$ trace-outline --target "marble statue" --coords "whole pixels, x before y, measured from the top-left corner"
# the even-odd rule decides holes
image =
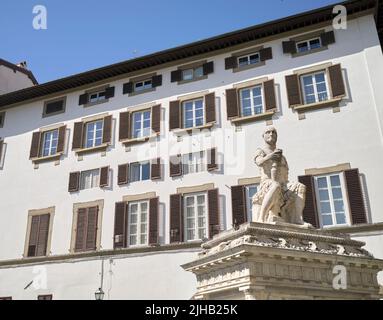
[[[288,173],[289,169],[287,161],[283,154],[282,150],[276,148],[277,136],[277,132],[274,127],[270,126],[264,130],[263,137],[265,144],[262,148],[257,148],[254,160],[260,170],[261,180],[258,192],[253,196],[252,201],[253,205],[252,210],[252,220],[255,222],[267,223],[278,222],[283,222],[300,225],[307,227],[311,227],[311,225],[303,221],[302,215],[305,204],[305,199],[306,187],[302,184],[298,182],[289,183],[288,178]]]

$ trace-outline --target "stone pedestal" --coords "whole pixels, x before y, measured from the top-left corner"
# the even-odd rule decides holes
[[[380,299],[379,288],[377,281],[377,273],[383,269],[383,260],[374,259],[371,254],[362,248],[363,242],[353,240],[347,235],[322,230],[308,229],[289,224],[275,224],[249,223],[240,226],[239,230],[229,230],[221,233],[202,245],[203,250],[195,261],[182,265],[185,270],[193,272],[197,278],[197,291],[193,298],[198,299],[257,299],[261,300],[278,299]]]

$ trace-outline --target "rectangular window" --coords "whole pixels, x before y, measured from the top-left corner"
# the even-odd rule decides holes
[[[0,300],[12,300],[12,297],[8,296],[10,297],[0,297]]]
[[[309,40],[302,41],[297,43],[297,51],[298,53],[305,52],[319,48],[322,47],[320,37]]]
[[[131,182],[149,180],[150,178],[150,162],[138,162],[130,164],[130,177],[129,181]]]
[[[105,89],[103,90],[91,93],[89,93],[89,103],[93,103],[102,101],[106,100],[106,93]]]
[[[81,207],[76,210],[76,214],[75,218],[77,221],[76,225],[76,229],[73,233],[75,237],[74,242],[74,252],[89,251],[96,250],[98,246],[97,244],[99,225],[98,215],[99,215],[99,206],[91,206],[89,207]]]
[[[190,194],[184,196],[184,226],[185,240],[188,241],[201,239],[202,240],[206,238],[208,233],[207,208],[207,195],[204,193],[199,193],[197,194]]]
[[[183,171],[182,171],[184,175],[186,174],[202,172],[207,170],[205,158],[205,153],[202,151],[199,152],[191,153],[183,155],[182,158]]]
[[[239,57],[238,58],[238,66],[241,67],[258,63],[260,62],[260,57],[259,53],[254,53],[252,54]]]
[[[315,73],[301,76],[301,82],[304,99],[305,104],[315,103],[328,100],[329,96],[328,91],[327,79],[325,71]]]
[[[99,120],[92,122],[86,123],[86,135],[85,139],[86,143],[86,148],[89,148],[98,146],[102,144],[103,126],[103,120]]]
[[[29,232],[28,246],[26,254],[28,258],[29,257],[46,256],[47,254],[48,239],[50,223],[50,214],[49,213],[45,214],[40,214],[31,216],[27,219],[30,219],[28,223],[30,227]]]
[[[186,101],[182,103],[183,107],[183,117],[184,121],[183,122],[184,128],[190,128],[204,125],[204,103],[203,99],[198,99],[194,100]]]
[[[203,77],[203,68],[204,67],[200,66],[199,67],[182,70],[182,80],[187,81],[194,80]]]
[[[148,241],[148,212],[149,208],[148,201],[142,201],[140,202],[129,202],[129,210],[128,208],[129,215],[128,219],[129,223],[129,246],[140,245],[147,245]]]
[[[150,110],[146,110],[144,111],[134,112],[132,115],[132,123],[133,121],[132,130],[132,134],[133,138],[138,138],[150,136],[151,132],[151,112]]]
[[[5,116],[5,112],[0,112],[0,127],[1,129],[4,125]]]
[[[50,295],[38,295],[37,301],[38,300],[52,300],[53,297],[50,293]]]
[[[253,185],[247,185],[245,188],[247,204],[246,209],[247,207],[247,216],[248,220],[246,221],[252,221],[252,197],[257,193],[259,184],[255,184]]]
[[[345,189],[343,181],[343,174],[338,173],[329,175],[315,177],[315,181],[318,203],[318,209],[320,214],[320,218],[322,227],[325,227],[335,225],[345,225],[349,223],[348,218],[347,208],[345,206],[345,195],[344,191]]]
[[[64,112],[65,110],[65,98],[59,100],[47,102],[45,103],[44,108],[43,115],[48,116],[48,115],[52,115]]]
[[[88,189],[98,187],[99,185],[99,174],[100,170],[98,169],[95,169],[93,170],[82,171],[81,173],[80,182],[80,190]]]
[[[135,92],[139,92],[144,90],[151,89],[152,87],[152,79],[145,79],[147,80],[139,81],[134,83],[134,90]]]
[[[263,106],[262,85],[259,85],[254,87],[242,89],[240,91],[240,99],[242,116],[248,116],[255,115],[263,113]]]
[[[58,136],[59,134],[58,129],[54,129],[56,130],[47,131],[43,133],[43,139],[41,151],[42,152],[41,156],[44,157],[54,155],[57,153]]]

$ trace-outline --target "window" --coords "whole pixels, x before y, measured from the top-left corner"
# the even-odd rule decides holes
[[[98,169],[95,169],[93,170],[82,171],[81,173],[80,182],[80,190],[88,189],[98,187],[99,185],[99,176],[100,170]]]
[[[260,62],[260,57],[259,53],[254,53],[252,54],[239,57],[238,58],[238,67],[241,67],[258,63]]]
[[[149,89],[153,88],[152,87],[152,79],[146,79],[148,80],[139,81],[134,83],[134,91],[137,92]]]
[[[199,67],[182,70],[182,80],[187,81],[194,80],[200,78],[204,76],[203,70],[203,66],[199,66]]]
[[[76,226],[74,233],[73,231],[74,239],[74,243],[72,243],[73,249],[71,249],[75,252],[88,251],[96,250],[99,244],[98,230],[99,218],[99,206],[95,206],[75,208],[76,212],[74,217],[76,222],[75,226]]]
[[[52,300],[53,296],[50,294],[48,295],[38,295],[37,301],[38,300]]]
[[[302,75],[301,78],[301,83],[303,90],[304,103],[306,104],[315,103],[328,100],[329,96],[325,70],[317,73]]]
[[[41,156],[44,157],[54,155],[57,153],[58,135],[59,135],[58,128],[54,130],[48,131],[43,133],[43,139],[42,152]]]
[[[0,297],[0,300],[12,300],[12,297],[8,296],[10,297]]]
[[[187,101],[182,103],[183,107],[184,128],[190,128],[194,127],[201,126],[204,124],[204,106],[203,99],[196,99],[198,100],[193,100]]]
[[[102,144],[103,128],[103,120],[98,120],[98,121],[86,123],[86,139],[85,137],[86,144],[86,148],[89,148],[98,146]]]
[[[208,233],[207,210],[207,197],[205,193],[201,193],[197,194],[184,195],[184,210],[185,214],[184,216],[185,240],[188,241],[201,239],[207,238]]]
[[[129,179],[131,182],[149,180],[150,178],[150,162],[148,161],[149,162],[144,162],[138,163],[140,162],[132,163],[130,166],[130,179]]]
[[[5,116],[5,112],[0,112],[0,127],[1,129],[4,125]]]
[[[63,98],[58,100],[52,101],[46,101],[44,105],[43,116],[46,116],[53,115],[61,113],[65,111],[65,98]]]
[[[195,173],[199,172],[206,171],[206,165],[204,153],[205,152],[201,151],[199,152],[191,153],[183,155],[182,161],[183,169],[182,171],[184,175],[186,174]]]
[[[28,239],[28,245],[26,253],[26,256],[29,257],[46,256],[47,254],[49,229],[50,225],[50,212],[45,214],[38,214],[27,217],[29,218],[28,225],[29,230]]]
[[[263,113],[263,104],[262,89],[262,85],[260,85],[250,88],[240,89],[240,99],[242,116],[249,116]]]
[[[258,189],[258,185],[256,184],[254,185],[247,185],[245,188],[247,203],[246,207],[247,209],[247,216],[248,220],[246,221],[252,221],[252,205],[253,205],[252,201],[252,197],[257,193]]]
[[[319,213],[321,224],[324,227],[335,225],[344,225],[349,223],[348,218],[347,209],[345,206],[345,195],[344,191],[345,189],[343,181],[343,174],[339,173],[328,175],[315,177],[315,181],[317,196],[318,201],[317,201]]]
[[[298,53],[305,52],[322,47],[320,38],[319,37],[313,39],[299,42],[295,45],[297,45],[297,51]]]
[[[93,103],[102,101],[106,100],[106,91],[104,90],[100,90],[102,91],[92,92],[94,93],[89,93],[89,103]]]
[[[150,136],[151,132],[151,112],[150,110],[146,110],[144,111],[134,112],[132,115],[133,124],[132,129],[132,134],[133,138],[138,138]]]
[[[129,246],[138,245],[146,245],[148,242],[148,207],[149,209],[148,201],[143,201],[141,202],[129,202],[129,210],[128,208],[129,216],[128,220],[129,222]]]

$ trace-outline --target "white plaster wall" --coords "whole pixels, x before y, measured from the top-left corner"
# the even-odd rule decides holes
[[[10,92],[22,89],[33,85],[33,83],[29,77],[25,74],[21,72],[17,71],[15,72],[11,69],[5,66],[0,66],[0,94],[4,94]]]

